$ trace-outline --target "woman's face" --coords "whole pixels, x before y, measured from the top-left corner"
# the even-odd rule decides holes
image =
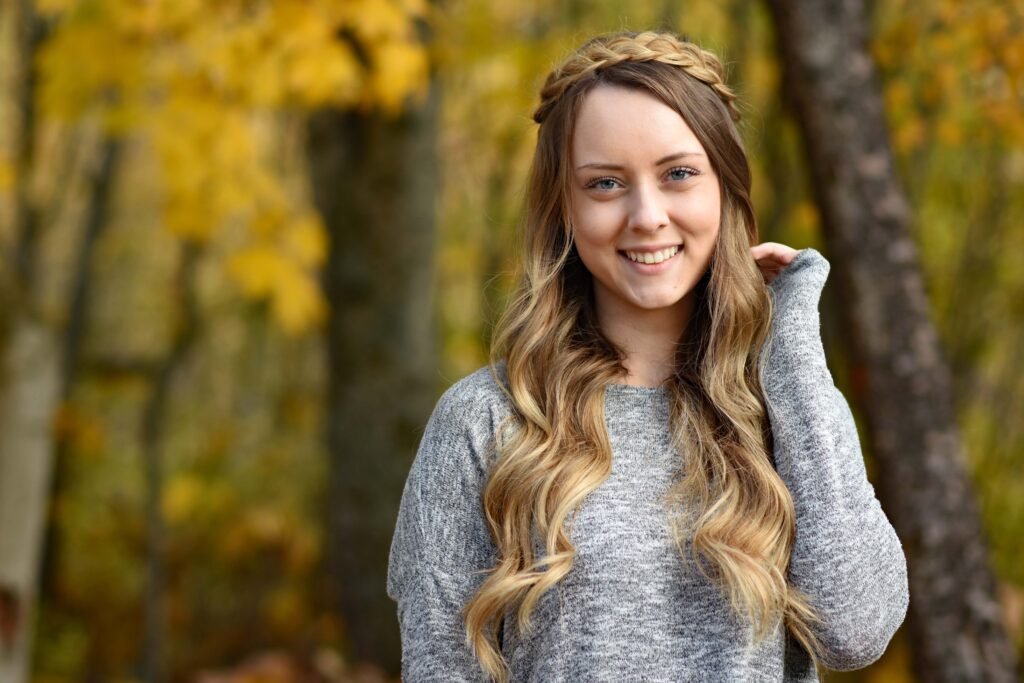
[[[668,309],[690,312],[692,299],[685,299],[708,268],[719,229],[721,208],[719,181],[701,144],[683,118],[674,110],[646,91],[600,84],[587,94],[579,111],[572,143],[572,219],[575,243],[582,262],[593,276],[598,317],[602,324],[628,320],[644,313]]]

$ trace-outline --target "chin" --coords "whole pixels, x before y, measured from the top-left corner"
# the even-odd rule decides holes
[[[653,301],[649,300],[644,302],[635,302],[635,305],[640,308],[647,310],[652,311],[675,307],[681,304],[685,297],[686,296],[672,297]]]

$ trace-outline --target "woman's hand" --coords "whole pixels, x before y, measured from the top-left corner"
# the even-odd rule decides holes
[[[799,251],[781,243],[765,242],[751,247],[751,253],[767,284],[771,282],[793,259]]]

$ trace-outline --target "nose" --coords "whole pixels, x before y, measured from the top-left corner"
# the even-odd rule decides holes
[[[630,229],[641,231],[655,231],[668,225],[669,221],[664,196],[657,187],[653,187],[648,183],[638,183],[631,199],[629,215]]]

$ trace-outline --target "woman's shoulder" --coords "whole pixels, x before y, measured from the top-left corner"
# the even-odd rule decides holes
[[[499,399],[505,396],[501,386],[507,386],[507,376],[504,358],[493,365],[484,365],[455,381],[451,383],[442,395],[442,399],[457,402],[475,401],[484,400],[489,401]]]
[[[484,365],[455,381],[444,391],[439,401],[441,403],[464,407],[479,406],[490,406],[496,403],[507,403],[508,399],[504,389],[507,385],[507,376],[504,358],[494,365]]]
[[[494,365],[485,365],[455,381],[442,393],[431,417],[432,422],[440,421],[450,429],[458,428],[480,433],[494,434],[502,420],[512,413],[511,402],[504,389],[507,385],[505,362],[502,360]]]
[[[510,412],[509,403],[498,384],[502,369],[495,369],[498,379],[492,374],[490,366],[483,366],[451,384],[440,396],[425,426],[417,453],[410,471],[410,478],[419,486],[436,492],[446,490],[451,486],[476,487],[484,480],[495,456],[496,438]]]

